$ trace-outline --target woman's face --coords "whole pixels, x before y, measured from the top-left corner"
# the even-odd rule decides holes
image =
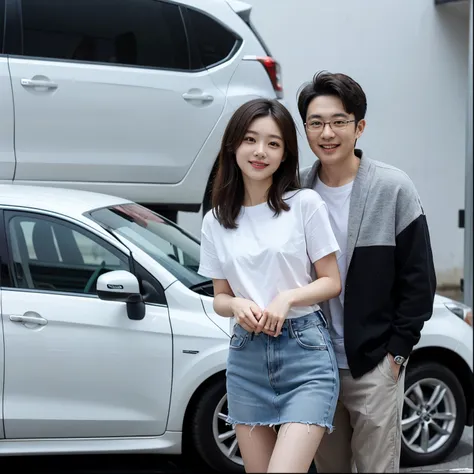
[[[283,138],[279,127],[271,116],[254,119],[246,133],[242,142],[236,151],[236,160],[245,181],[272,181],[272,176],[279,167],[283,160],[285,151]]]

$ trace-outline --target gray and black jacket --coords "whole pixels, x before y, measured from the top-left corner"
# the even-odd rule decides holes
[[[358,378],[374,368],[387,353],[408,357],[418,341],[425,321],[431,317],[436,286],[436,280],[427,221],[417,192],[412,182],[404,172],[392,166],[369,159],[359,149],[355,154],[362,160],[354,182],[350,202],[347,249],[347,275],[345,287],[344,314],[344,346],[352,376]],[[314,189],[319,166],[319,160],[311,167],[301,172],[302,186]],[[328,305],[321,304],[323,311],[328,312]]]

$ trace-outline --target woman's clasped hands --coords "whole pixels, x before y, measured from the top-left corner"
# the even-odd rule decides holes
[[[247,331],[257,334],[262,332],[270,336],[278,337],[281,333],[283,324],[287,317],[291,307],[290,298],[287,293],[282,292],[277,295],[263,311],[255,302],[242,298],[234,298],[232,306],[232,311],[237,323]]]

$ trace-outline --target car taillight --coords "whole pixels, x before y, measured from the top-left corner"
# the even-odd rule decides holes
[[[276,60],[269,56],[259,57],[256,58],[264,67],[269,76],[270,79],[276,94],[279,99],[283,98],[283,89],[281,79],[281,71],[279,63]]]

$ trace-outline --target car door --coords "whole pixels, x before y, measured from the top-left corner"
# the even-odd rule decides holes
[[[16,181],[36,180],[73,183],[82,182],[156,183],[177,183],[184,177],[222,112],[225,96],[215,85],[205,70],[192,71],[192,62],[185,29],[179,6],[173,3],[154,0],[96,0],[90,3],[79,0],[21,0],[23,47],[21,56],[16,55],[9,58],[15,108]]]
[[[63,220],[39,214],[7,211],[4,216],[11,281],[2,282],[2,314],[5,347],[4,414],[5,437],[9,439],[30,438],[59,438],[141,436],[159,435],[165,432],[171,393],[172,343],[168,310],[164,302],[146,303],[146,317],[139,322],[128,319],[125,303],[102,301],[95,295],[95,283],[100,274],[112,270],[130,270],[129,257],[105,239],[82,227]]]

